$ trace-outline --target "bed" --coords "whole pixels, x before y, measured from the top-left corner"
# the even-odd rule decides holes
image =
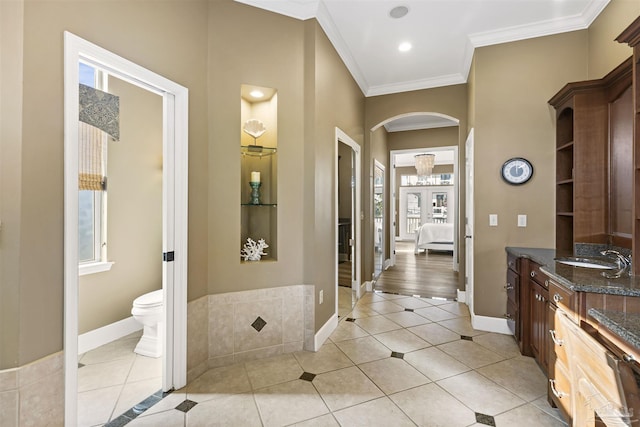
[[[420,226],[416,231],[415,248],[415,253],[418,254],[422,250],[453,251],[454,247],[453,241],[454,239],[454,234],[453,223],[428,223]]]

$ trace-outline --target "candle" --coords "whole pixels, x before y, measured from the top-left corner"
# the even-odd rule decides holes
[[[251,177],[250,182],[260,182],[260,172],[256,171],[252,171],[251,173]]]

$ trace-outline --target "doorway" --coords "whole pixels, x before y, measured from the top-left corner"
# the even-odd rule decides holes
[[[373,201],[374,231],[374,280],[381,274],[385,266],[386,242],[384,230],[385,230],[385,167],[378,161],[374,159]]]
[[[64,220],[64,280],[65,322],[64,329],[65,385],[65,424],[70,427],[77,424],[78,404],[77,400],[78,384],[78,326],[79,252],[78,248],[79,192],[78,188],[79,170],[79,64],[83,63],[107,73],[111,76],[162,97],[162,158],[159,167],[162,178],[162,236],[161,253],[157,254],[158,259],[162,259],[162,275],[164,310],[163,318],[164,328],[163,338],[162,389],[166,391],[186,385],[186,314],[187,252],[187,224],[188,112],[188,90],[179,85],[70,33],[64,32],[64,117],[65,171],[64,198],[65,211]]]
[[[335,230],[336,252],[336,313],[340,318],[349,313],[360,297],[360,269],[361,261],[360,238],[361,227],[360,222],[361,185],[360,170],[360,146],[340,129],[336,128],[335,188],[334,192],[335,214],[336,221]]]

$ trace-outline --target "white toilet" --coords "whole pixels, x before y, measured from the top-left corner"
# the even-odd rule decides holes
[[[163,313],[164,315],[163,304],[163,289],[153,291],[140,296],[133,301],[133,305],[131,313],[135,320],[143,325],[143,334],[134,351],[138,354],[156,358],[162,356],[162,345],[164,330]]]

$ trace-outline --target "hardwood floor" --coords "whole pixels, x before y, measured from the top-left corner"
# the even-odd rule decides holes
[[[453,257],[451,253],[437,252],[414,254],[414,243],[398,241],[396,245],[396,265],[382,272],[374,284],[374,290],[405,295],[420,295],[421,297],[455,299],[457,295],[458,281],[458,273],[453,270]]]

